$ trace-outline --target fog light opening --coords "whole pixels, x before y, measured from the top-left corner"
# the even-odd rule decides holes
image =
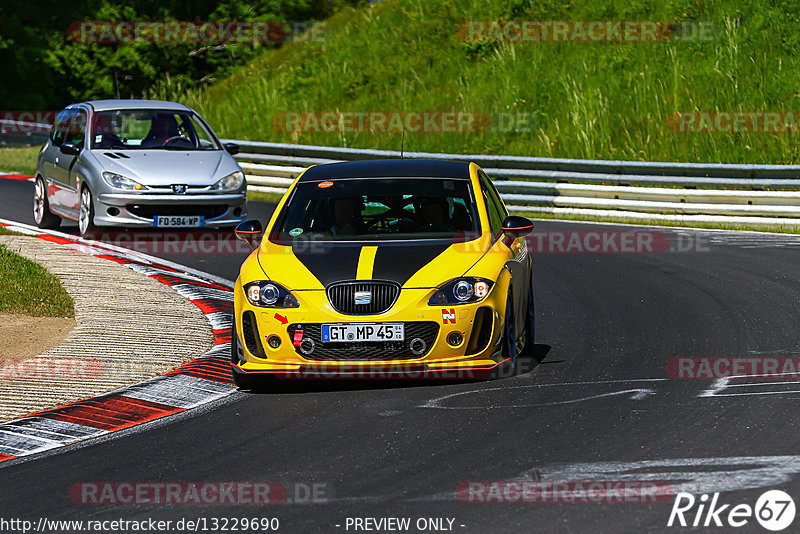
[[[120,210],[116,207],[109,207],[107,210],[107,214],[110,216],[118,216],[120,212]]]
[[[309,355],[314,352],[315,348],[315,344],[313,340],[309,338],[304,338],[301,342],[299,347],[301,352],[305,355]]]
[[[272,335],[268,337],[267,342],[270,348],[275,349],[277,349],[281,344],[281,340],[278,336],[274,335]]]
[[[464,339],[463,335],[459,332],[451,332],[448,336],[447,340],[449,345],[456,347],[462,344]]]
[[[241,215],[242,211],[242,209],[237,207],[238,208],[235,208],[233,212],[234,216],[238,217]]]
[[[413,338],[409,345],[409,348],[412,353],[418,356],[420,356],[425,353],[427,346],[425,341],[421,338]]]

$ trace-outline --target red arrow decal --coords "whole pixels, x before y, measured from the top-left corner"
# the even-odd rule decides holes
[[[282,324],[286,324],[288,323],[288,319],[285,317],[277,313],[275,313],[274,317]]]

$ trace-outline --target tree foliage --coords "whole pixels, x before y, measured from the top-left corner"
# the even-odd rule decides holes
[[[342,5],[358,3],[353,0],[194,0],[190,2],[183,0],[134,0],[125,2],[110,0],[85,0],[81,2],[32,2],[28,0],[3,0],[0,4],[0,64],[3,68],[0,90],[0,108],[11,110],[59,109],[70,102],[114,97],[135,98],[157,93],[177,96],[181,91],[210,84],[224,77],[266,47],[275,47],[281,44],[223,43],[84,43],[71,39],[67,33],[71,23],[82,21],[313,21],[326,18]]]

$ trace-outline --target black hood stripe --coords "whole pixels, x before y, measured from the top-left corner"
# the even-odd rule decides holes
[[[422,244],[418,243],[386,244],[379,245],[375,254],[371,278],[375,280],[386,280],[396,282],[402,286],[418,271],[447,249],[451,243],[446,241]],[[304,245],[293,247],[293,253],[304,266],[326,287],[332,283],[357,279],[358,266],[363,244],[326,244],[317,242],[312,246]]]
[[[373,271],[373,279],[380,280],[390,280],[398,283],[402,286],[418,271],[446,250],[451,243],[446,242],[442,243],[391,245],[380,246],[377,251]]]
[[[356,272],[361,249],[361,245],[333,245],[316,242],[312,244],[302,243],[298,246],[293,246],[293,253],[304,266],[326,287],[330,284],[338,281],[354,279]]]

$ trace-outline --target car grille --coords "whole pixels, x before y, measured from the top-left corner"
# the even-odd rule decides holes
[[[339,313],[350,315],[366,315],[383,313],[391,308],[398,296],[400,288],[396,283],[390,282],[370,281],[368,282],[341,282],[330,285],[327,290],[327,295],[330,303]],[[369,304],[357,304],[355,300],[356,292],[370,292],[370,300]]]
[[[185,204],[153,205],[128,204],[126,208],[129,212],[136,216],[150,219],[156,216],[202,216],[206,219],[213,219],[222,216],[228,209],[228,205],[199,205]]]
[[[439,326],[436,322],[428,321],[419,321],[415,322],[404,322],[405,334],[405,341],[375,342],[360,342],[356,343],[340,342],[332,342],[322,343],[321,324],[293,324],[288,326],[289,339],[294,339],[295,330],[303,329],[303,340],[311,339],[313,343],[313,349],[309,353],[307,345],[304,350],[299,347],[295,347],[296,352],[306,359],[314,361],[364,361],[405,360],[421,358],[430,352],[438,334]],[[422,339],[426,345],[423,353],[418,355],[411,352],[409,345],[416,338]]]

